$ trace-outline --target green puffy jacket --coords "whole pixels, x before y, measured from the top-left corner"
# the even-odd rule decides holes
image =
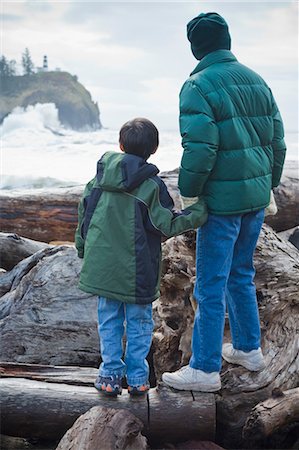
[[[96,177],[87,184],[79,208],[79,219],[75,239],[78,256],[84,258],[79,285],[82,291],[125,302],[147,304],[159,297],[159,292],[161,257],[161,238],[170,237],[201,226],[207,219],[206,204],[201,200],[184,211],[173,211],[174,205],[163,181],[157,176],[158,168],[135,155],[113,152],[106,152],[98,163]]]
[[[183,86],[180,95],[180,127],[184,151],[179,174],[179,186],[182,196],[189,197],[203,195],[210,213],[222,215],[239,214],[264,208],[269,204],[271,188],[276,187],[280,180],[286,151],[282,120],[270,89],[260,76],[239,62],[229,50],[218,50],[208,54],[202,59]]]

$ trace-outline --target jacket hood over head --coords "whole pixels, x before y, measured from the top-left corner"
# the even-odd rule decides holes
[[[101,188],[105,191],[111,191],[130,192],[136,188],[147,179],[158,174],[159,170],[155,165],[148,163],[142,158],[133,154],[114,152],[111,151],[104,154],[97,164],[97,180]]]

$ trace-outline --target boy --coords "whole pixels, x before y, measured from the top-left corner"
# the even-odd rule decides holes
[[[202,199],[184,211],[177,212],[173,210],[174,204],[163,181],[157,176],[158,172],[157,167],[146,162],[150,155],[156,152],[159,142],[158,130],[148,119],[138,118],[124,124],[120,131],[119,141],[121,152],[106,152],[98,162],[96,177],[87,184],[79,208],[79,220],[76,232],[76,247],[83,262],[79,285],[82,290],[99,296],[98,311],[99,331],[102,361],[95,386],[100,391],[110,395],[120,394],[122,389],[122,378],[126,374],[129,393],[135,395],[142,394],[149,389],[148,375],[149,370],[146,358],[150,349],[153,327],[151,303],[159,297],[161,254],[161,240],[201,226],[207,219],[206,207]],[[126,345],[124,361],[122,343],[125,327],[126,329]]]

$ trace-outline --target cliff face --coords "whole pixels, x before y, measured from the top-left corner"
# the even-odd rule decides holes
[[[60,122],[66,127],[78,130],[86,128],[101,129],[101,123],[99,117],[99,111],[97,103],[93,102],[90,94],[83,85],[78,82],[76,76],[73,76],[66,72],[43,72],[37,74],[21,76],[15,76],[1,79],[0,112],[0,124],[16,106],[25,107],[39,103],[55,103],[57,108]]]

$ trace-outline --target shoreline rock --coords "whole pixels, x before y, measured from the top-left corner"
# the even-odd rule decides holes
[[[68,128],[76,130],[93,129],[99,129],[102,127],[99,116],[99,109],[97,103],[94,103],[89,92],[82,84],[78,82],[77,77],[66,72],[52,71],[28,75],[7,77],[1,80],[0,113],[0,125],[16,106],[25,108],[29,105],[34,105],[38,103],[54,103],[58,110],[58,116],[61,123]]]

